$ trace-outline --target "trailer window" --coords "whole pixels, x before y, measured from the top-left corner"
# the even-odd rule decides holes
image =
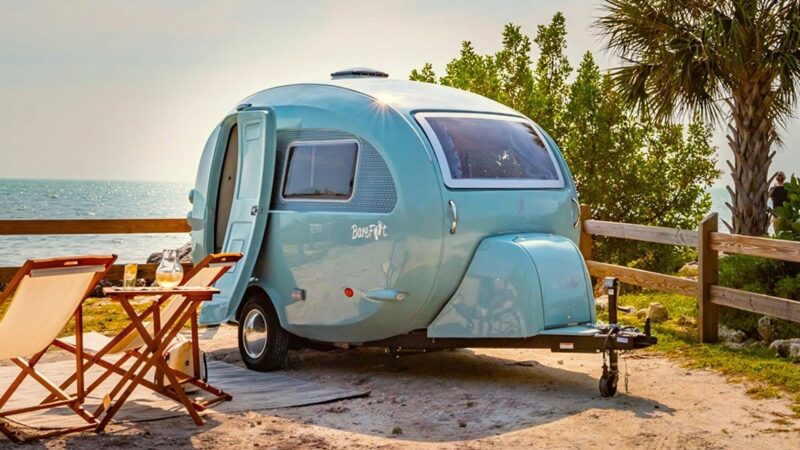
[[[353,192],[358,150],[358,142],[349,140],[347,141],[312,142],[300,142],[290,145],[287,158],[287,166],[283,191],[283,197],[287,199],[317,199],[346,200],[350,198]]]
[[[541,136],[528,120],[483,114],[467,114],[425,113],[417,115],[436,151],[446,183],[449,187],[486,187],[491,188],[514,187],[563,187],[563,180],[554,156]]]

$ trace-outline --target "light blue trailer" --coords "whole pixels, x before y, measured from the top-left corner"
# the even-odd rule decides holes
[[[281,366],[291,339],[352,346],[379,345],[388,347],[479,346],[544,347],[562,351],[597,351],[602,340],[604,350],[640,348],[655,341],[643,335],[629,345],[608,343],[608,331],[597,327],[590,277],[577,246],[580,206],[568,166],[552,138],[534,122],[517,112],[482,96],[439,85],[387,79],[384,74],[368,69],[350,69],[334,74],[330,81],[273,87],[246,98],[217,125],[203,151],[195,188],[190,192],[193,256],[197,260],[212,252],[241,251],[245,256],[240,264],[216,284],[224,292],[203,308],[200,320],[206,324],[239,321],[241,354],[248,367],[267,371]]]

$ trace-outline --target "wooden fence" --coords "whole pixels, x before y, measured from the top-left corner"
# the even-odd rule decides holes
[[[800,263],[800,242],[789,241],[722,233],[718,233],[718,218],[716,213],[709,214],[698,226],[697,230],[688,230],[591,220],[589,206],[581,205],[582,217],[580,247],[591,275],[598,277],[615,276],[622,282],[661,291],[697,297],[699,312],[699,334],[702,342],[714,342],[718,340],[718,327],[719,305],[793,321],[800,322],[800,302],[787,299],[718,286],[718,262],[720,253],[748,255]],[[604,263],[592,260],[592,236],[603,236],[670,245],[693,247],[697,249],[699,275],[697,280],[684,278]]]
[[[111,219],[27,220],[0,220],[0,235],[28,235],[119,234],[183,233],[187,233],[192,230],[185,219]],[[138,264],[137,278],[154,279],[157,264]],[[125,265],[117,264],[110,269],[105,279],[112,281],[122,280]],[[6,283],[20,267],[0,267],[0,283]],[[184,264],[184,270],[191,268],[191,264]]]

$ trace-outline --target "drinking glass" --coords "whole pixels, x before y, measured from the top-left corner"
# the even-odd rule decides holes
[[[138,266],[136,263],[132,263],[124,265],[124,270],[123,287],[127,288],[131,288],[135,287],[136,283],[137,270]]]
[[[178,253],[176,249],[164,249],[163,252],[161,261],[156,271],[156,283],[163,288],[168,289],[173,288],[179,284],[183,277],[183,270],[178,257]]]

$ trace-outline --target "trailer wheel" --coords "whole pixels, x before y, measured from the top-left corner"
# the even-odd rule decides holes
[[[238,344],[241,357],[246,366],[250,369],[263,372],[277,370],[283,367],[287,355],[290,339],[289,333],[281,327],[273,305],[267,296],[262,291],[252,291],[246,294],[245,303],[240,315],[238,330]]]
[[[599,390],[602,397],[607,398],[613,397],[617,391],[617,387],[618,375],[614,373],[604,372],[599,381]]]

